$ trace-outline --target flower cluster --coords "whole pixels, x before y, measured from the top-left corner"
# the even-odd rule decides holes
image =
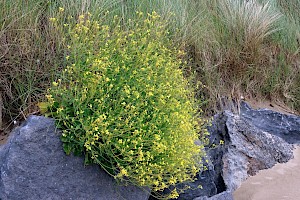
[[[165,24],[155,12],[146,15],[138,11],[139,21],[128,20],[126,28],[121,24],[121,20],[116,16],[113,24],[109,26],[94,20],[89,20],[89,15],[81,15],[74,25],[69,25],[67,38],[68,55],[66,59],[67,65],[58,81],[54,82],[47,96],[51,116],[55,117],[58,125],[63,130],[62,139],[66,153],[85,154],[86,163],[96,163],[117,179],[130,182],[140,186],[150,187],[154,191],[161,191],[179,182],[192,181],[200,168],[203,146],[196,146],[194,141],[198,139],[199,123],[196,115],[193,94],[188,82],[183,76],[181,69],[184,65],[179,58],[182,52],[172,46],[172,41],[166,37],[167,31]],[[179,191],[173,190],[169,197],[177,197]]]

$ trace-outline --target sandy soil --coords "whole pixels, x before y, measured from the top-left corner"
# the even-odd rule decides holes
[[[292,114],[296,115],[300,114],[295,111],[292,110],[283,104],[284,103],[278,102],[273,102],[266,100],[261,101],[255,100],[247,99],[245,100],[252,108],[257,109],[266,109],[273,110],[273,111],[285,114]]]
[[[286,163],[282,164],[276,164],[273,168],[266,170],[262,170],[256,175],[247,179],[234,193],[234,199],[237,200],[299,200],[300,198],[300,147],[296,147],[294,151],[294,156],[295,158]]]

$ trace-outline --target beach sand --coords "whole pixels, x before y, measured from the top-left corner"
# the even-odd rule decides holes
[[[300,200],[300,147],[296,147],[294,151],[294,159],[293,159],[286,163],[280,164],[276,164],[273,168],[265,170],[260,171],[257,175],[248,178],[234,193],[234,199],[237,200]]]

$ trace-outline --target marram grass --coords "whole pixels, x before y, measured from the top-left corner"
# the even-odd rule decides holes
[[[96,163],[117,179],[123,182],[129,182],[139,186],[146,186],[157,192],[186,181],[193,181],[196,174],[201,168],[201,158],[203,154],[203,146],[198,146],[194,144],[199,137],[198,133],[203,129],[197,116],[194,95],[188,81],[183,78],[182,69],[186,64],[180,60],[184,53],[172,46],[172,42],[166,36],[168,32],[158,13],[146,14],[137,11],[136,19],[127,21],[126,30],[122,25],[120,20],[116,15],[113,24],[109,26],[98,21],[89,19],[90,14],[82,15],[74,21],[60,27],[57,19],[51,19],[55,28],[68,32],[65,39],[69,51],[66,57],[67,65],[59,79],[53,83],[47,96],[50,115],[56,119],[58,127],[63,130],[62,139],[66,153],[85,154],[86,163]],[[165,198],[176,198],[182,190],[174,190]]]

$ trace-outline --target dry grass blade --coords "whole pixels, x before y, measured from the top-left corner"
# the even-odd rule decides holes
[[[244,1],[236,0],[226,0],[220,2],[219,7],[221,16],[225,24],[230,31],[235,34],[240,34],[237,36],[240,40],[244,42],[245,47],[251,48],[255,48],[255,46],[260,45],[266,37],[278,30],[274,25],[277,20],[279,20],[282,15],[277,11],[272,8],[269,2],[262,4],[259,3],[255,0]]]

